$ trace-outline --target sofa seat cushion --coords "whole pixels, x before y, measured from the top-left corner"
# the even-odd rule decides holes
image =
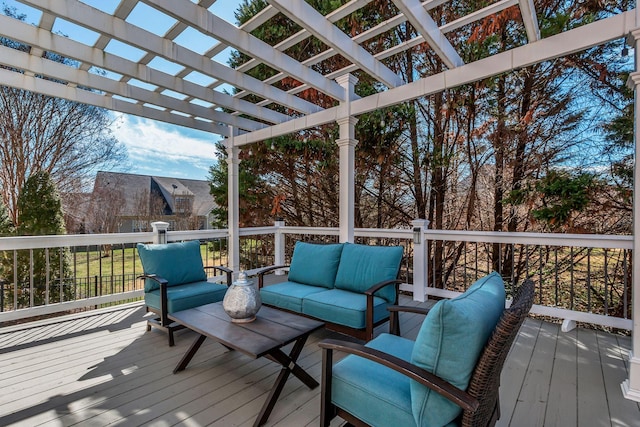
[[[339,289],[331,289],[316,293],[311,294],[305,297],[302,303],[302,313],[314,317],[330,322],[346,326],[357,329],[363,329],[366,325],[366,295]],[[389,317],[389,314],[387,310],[388,302],[382,298],[374,297],[374,323]]]
[[[221,284],[204,281],[200,281],[167,288],[167,307],[168,313],[171,313],[215,302],[222,301],[227,290],[227,286]],[[147,306],[157,310],[161,310],[161,297],[159,288],[145,293],[145,302]]]
[[[312,294],[326,291],[326,288],[319,286],[311,286],[289,281],[263,287],[260,291],[261,298],[263,303],[269,305],[300,313],[302,312],[302,302],[304,298]]]
[[[505,292],[503,280],[499,274],[493,273],[480,279],[463,294],[451,300],[442,300],[435,304],[426,316],[416,339],[411,358],[411,362],[444,379],[462,390],[466,390],[474,368],[481,353],[505,308]],[[461,408],[443,397],[416,382],[412,381],[411,386],[412,409],[417,425],[445,425],[455,419],[461,413]]]
[[[409,378],[384,366],[354,355],[349,355],[334,365],[333,370],[331,398],[332,403],[373,426],[411,426],[415,425],[411,407],[410,386]],[[414,344],[411,340],[383,333],[365,345],[390,354],[409,362]]]
[[[154,274],[168,281],[168,286],[173,286],[182,284],[207,280],[203,265],[199,241],[196,240],[192,241],[164,244],[137,244],[138,253],[143,267],[144,274]],[[144,287],[146,292],[159,288],[159,285],[154,281],[146,278]]]
[[[363,293],[372,286],[383,281],[396,279],[400,266],[404,249],[400,246],[374,246],[345,243],[343,248],[335,281],[336,288],[359,293]],[[376,295],[381,297],[390,303],[395,303],[396,294],[395,288],[392,284],[379,291]]]
[[[320,286],[326,288],[333,288],[343,247],[343,244],[313,244],[299,241],[295,245],[288,277],[290,281],[315,286]]]

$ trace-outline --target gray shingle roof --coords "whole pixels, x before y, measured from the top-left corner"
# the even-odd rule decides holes
[[[94,185],[94,193],[106,188],[121,191],[126,205],[119,215],[124,216],[136,216],[141,197],[147,197],[152,193],[153,183],[157,186],[170,209],[174,211],[174,196],[182,196],[193,197],[193,213],[199,216],[207,216],[215,206],[215,202],[209,192],[209,181],[142,175],[125,173],[101,171],[97,173]]]

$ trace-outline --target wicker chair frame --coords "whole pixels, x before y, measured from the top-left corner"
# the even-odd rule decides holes
[[[326,427],[335,416],[340,416],[354,426],[368,426],[349,413],[331,403],[331,385],[333,352],[335,350],[357,355],[387,366],[434,390],[462,407],[463,411],[458,420],[458,424],[463,427],[494,426],[500,416],[499,390],[501,373],[505,360],[523,322],[526,318],[533,303],[535,290],[533,282],[527,278],[515,293],[511,306],[504,311],[485,347],[477,363],[466,391],[460,390],[442,379],[408,362],[358,344],[336,340],[324,340],[319,344],[323,349],[323,366],[321,396],[321,425]],[[406,307],[395,306],[390,308],[391,314],[390,332],[399,335],[398,313],[404,311],[426,313],[429,309],[417,309],[413,307]]]

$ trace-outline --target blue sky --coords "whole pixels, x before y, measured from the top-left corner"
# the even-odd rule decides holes
[[[138,174],[177,177],[192,179],[207,179],[209,167],[215,162],[215,143],[220,139],[218,135],[124,114],[113,113],[113,133],[127,148],[129,159],[128,163],[123,165],[119,171]],[[149,15],[148,6],[141,4],[133,12],[129,20],[140,20],[134,23],[152,32],[165,31],[174,23],[167,20],[157,19]],[[76,39],[80,38],[89,45],[99,36],[89,31],[83,31],[77,26],[57,20],[53,29]],[[234,12],[242,0],[219,0],[209,9],[224,19],[235,24]],[[180,44],[187,45],[193,50],[201,53],[200,46],[207,42],[201,34],[185,32],[179,36]],[[15,7],[19,13],[27,14],[26,22],[36,24],[40,18],[40,13],[22,4],[12,0],[0,0],[4,4]],[[83,2],[110,13],[117,7],[119,0],[80,0]],[[134,60],[138,53],[133,49],[117,51],[127,46],[111,42],[107,50]],[[229,52],[228,49],[214,59],[225,64]],[[169,69],[163,69],[163,63],[154,65],[159,69],[171,73],[176,73]]]

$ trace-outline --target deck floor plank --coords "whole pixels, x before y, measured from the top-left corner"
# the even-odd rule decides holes
[[[513,415],[511,423],[514,425],[544,425],[545,413],[548,400],[548,396],[556,345],[558,325],[544,322],[541,324],[530,364],[529,364]]]
[[[515,408],[518,403],[523,384],[532,358],[542,322],[534,319],[528,319],[522,326],[520,332],[513,345],[505,362],[501,378],[500,394],[501,412],[501,416],[497,423],[499,427],[511,425]]]
[[[612,425],[617,426],[624,426],[622,421],[626,419],[633,419],[634,414],[637,415],[640,410],[640,402],[635,402],[630,400],[617,398],[620,393],[621,388],[620,384],[628,377],[628,371],[624,360],[628,357],[628,353],[623,351],[624,347],[620,346],[618,338],[614,335],[599,332],[597,336],[600,353],[602,371],[607,399],[607,404]],[[640,418],[637,423],[640,425]]]
[[[554,362],[545,417],[545,425],[555,425],[559,426],[564,425],[572,426],[577,425],[577,403],[575,398],[577,391],[577,372],[576,368],[577,360],[577,329],[566,333],[559,333],[557,336],[557,342]]]
[[[603,361],[600,356],[597,346],[598,342],[596,332],[592,330],[582,329],[578,329],[578,350],[577,371],[578,385],[577,392],[578,414],[578,425],[608,426],[612,425],[610,419],[602,368]],[[590,351],[593,349],[597,351]]]
[[[186,370],[175,375],[171,372],[196,335],[189,331],[180,331],[176,336],[176,346],[168,348],[166,334],[156,330],[146,332],[144,309],[139,305],[105,312],[78,314],[48,322],[38,321],[29,326],[0,328],[0,426],[35,426],[106,425],[203,426],[252,425],[280,369],[278,365],[266,359],[253,360],[237,352],[230,351],[209,339],[205,342]],[[556,425],[581,427],[594,425],[640,426],[640,405],[622,398],[620,383],[628,375],[626,358],[630,344],[630,338],[580,329],[567,333],[560,332],[557,325],[529,318],[523,326],[503,370],[501,393],[502,418],[498,426],[529,426]],[[320,388],[310,390],[294,377],[287,382],[266,426],[287,427],[314,426],[319,424]],[[299,359],[301,365],[320,382],[322,352],[316,343],[325,338],[346,338],[331,331],[321,330],[311,335]],[[403,313],[400,317],[403,336],[415,338],[424,316]],[[401,303],[412,305],[426,305],[403,297]],[[344,426],[344,421],[337,418],[330,423],[332,427]],[[387,324],[376,328],[376,333],[388,332]]]

